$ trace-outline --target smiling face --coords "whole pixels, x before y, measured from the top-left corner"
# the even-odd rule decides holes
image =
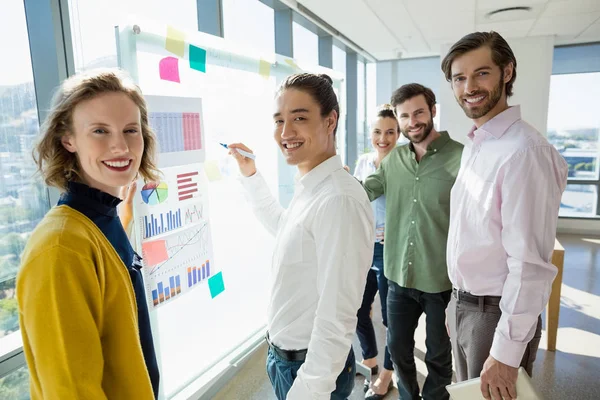
[[[371,143],[381,158],[384,157],[392,151],[395,147],[399,137],[399,132],[398,123],[396,119],[388,117],[378,117],[373,123],[371,127]]]
[[[82,181],[89,186],[118,197],[119,188],[127,185],[134,179],[138,172],[144,150],[144,140],[142,135],[140,110],[134,102],[124,93],[105,93],[80,103],[75,107],[72,117],[72,131],[62,137],[61,141],[63,146],[70,152],[76,155],[79,167],[79,174]]]
[[[507,108],[507,99],[505,91],[505,85],[512,77],[512,63],[503,69],[493,62],[491,48],[484,46],[459,56],[453,61],[451,66],[452,86],[455,98],[467,116],[480,126]]]
[[[425,141],[432,131],[434,127],[433,120],[435,116],[436,110],[435,106],[430,110],[424,95],[418,95],[407,100],[400,104],[396,105],[396,113],[401,131],[406,138],[413,143],[417,144]]]
[[[288,164],[298,166],[299,171],[304,174],[335,154],[335,147],[334,130],[337,123],[337,115],[335,111],[326,116],[322,116],[319,104],[313,99],[311,95],[301,90],[291,88],[283,91],[277,96],[275,104],[275,112],[273,116],[275,129],[274,137]]]

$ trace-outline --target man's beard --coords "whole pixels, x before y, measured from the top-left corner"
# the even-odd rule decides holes
[[[412,137],[409,134],[409,129],[405,129],[401,130],[403,135],[411,142],[414,144],[420,143],[426,139],[432,131],[434,126],[433,119],[429,119],[431,120],[426,124],[421,123],[411,128],[416,128],[423,127],[423,131],[419,135]]]
[[[469,119],[478,119],[484,116],[492,110],[499,102],[502,96],[504,84],[504,74],[502,70],[499,84],[490,92],[481,90],[469,95],[470,98],[477,97],[481,95],[487,96],[487,102],[480,106],[475,108],[470,108],[465,102],[464,97],[457,98],[457,101]]]

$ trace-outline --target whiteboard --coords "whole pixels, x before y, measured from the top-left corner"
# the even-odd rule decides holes
[[[246,201],[238,180],[237,164],[218,143],[243,142],[253,149],[258,167],[274,195],[279,197],[283,205],[287,205],[292,195],[295,169],[285,165],[273,138],[272,111],[274,94],[278,84],[289,74],[304,71],[327,74],[333,78],[336,92],[343,99],[343,76],[323,67],[299,65],[296,61],[274,54],[258,56],[236,47],[221,38],[197,32],[185,32],[176,28],[137,19],[133,24],[117,28],[119,65],[130,73],[149,100],[149,112],[185,112],[182,108],[197,101],[201,104],[202,152],[186,153],[176,158],[160,153],[159,168],[201,162],[208,181],[208,198],[212,245],[211,268],[222,272],[224,291],[213,298],[208,284],[202,285],[155,308],[149,305],[157,356],[161,370],[160,398],[171,398],[209,370],[248,339],[265,330],[271,260],[274,240],[256,219]],[[134,236],[140,241],[142,227],[136,226]],[[345,137],[338,139],[338,146],[344,146]]]

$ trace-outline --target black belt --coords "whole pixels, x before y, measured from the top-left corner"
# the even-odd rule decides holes
[[[274,352],[282,359],[286,361],[305,361],[307,353],[307,349],[303,350],[287,350],[281,349],[273,344],[270,340],[268,331],[265,337],[270,349]]]
[[[481,307],[486,306],[498,306],[500,302],[501,298],[500,296],[479,296],[473,295],[465,291],[453,288],[452,293],[455,298],[460,301],[475,304]]]

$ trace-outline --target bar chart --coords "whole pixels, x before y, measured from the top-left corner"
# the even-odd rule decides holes
[[[201,267],[193,266],[187,268],[188,282],[188,289],[203,281],[210,277],[210,261],[206,259],[206,261]]]
[[[202,149],[202,138],[200,118],[200,113],[158,112],[151,112],[148,119],[151,126],[156,133],[162,153],[177,152]]]
[[[152,298],[153,306],[157,306],[161,303],[163,303],[178,295],[182,292],[180,276],[178,275],[174,275],[169,277],[165,280],[166,284],[162,281],[157,282],[156,289],[152,289]]]
[[[179,209],[157,214],[151,213],[143,217],[144,219],[144,239],[145,239],[180,228],[182,226],[181,209]]]

